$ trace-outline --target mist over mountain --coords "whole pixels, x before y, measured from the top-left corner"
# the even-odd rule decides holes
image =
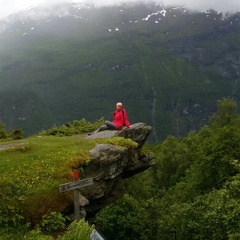
[[[230,97],[239,102],[240,43],[239,38],[240,29],[239,18],[239,12],[226,15],[214,10],[207,10],[203,12],[193,11],[181,6],[166,7],[161,4],[136,2],[101,7],[84,3],[66,3],[48,7],[35,7],[12,15],[0,21],[0,121],[5,123],[8,128],[22,128],[29,135],[56,125],[83,118],[93,122],[102,117],[111,120],[116,101],[123,101],[128,111],[131,122],[144,122],[153,126],[152,141],[160,141],[168,135],[183,136],[191,130],[197,130],[202,126],[208,123],[209,116],[216,110],[216,102],[223,97]]]
[[[184,0],[167,0],[161,1],[157,0],[153,1],[149,0],[142,0],[141,2],[146,4],[147,3],[155,2],[155,3],[170,7],[175,6],[182,6],[189,9],[199,11],[203,11],[207,9],[213,9],[216,11],[226,13],[235,13],[240,10],[240,4],[238,0],[224,1],[226,0],[204,0],[200,1]],[[0,19],[1,19],[17,12],[31,8],[35,6],[39,6],[50,7],[57,4],[64,3],[77,3],[73,0],[11,0],[2,2],[0,12]],[[78,4],[79,3],[87,5],[94,5],[98,7],[103,6],[117,5],[125,3],[137,3],[137,0],[124,0],[126,1],[118,0],[78,0]]]

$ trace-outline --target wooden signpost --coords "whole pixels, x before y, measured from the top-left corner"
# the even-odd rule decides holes
[[[59,186],[59,192],[61,193],[63,192],[72,190],[82,188],[80,187],[84,187],[89,185],[93,185],[93,178],[88,178],[86,179],[80,180],[74,179],[74,181],[72,182],[63,184]]]
[[[80,219],[80,211],[79,194],[79,188],[91,185],[93,185],[93,178],[89,178],[81,180],[79,180],[79,174],[77,170],[75,169],[73,169],[73,182],[63,184],[59,186],[59,192],[61,193],[67,191],[74,190],[74,212],[75,218],[78,222]]]

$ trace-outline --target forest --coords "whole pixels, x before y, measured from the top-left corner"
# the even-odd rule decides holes
[[[240,239],[240,177],[239,173],[240,167],[239,161],[240,157],[240,117],[237,111],[237,104],[231,99],[224,99],[218,102],[218,110],[210,119],[210,126],[205,126],[198,132],[190,132],[185,138],[178,138],[170,136],[162,143],[150,146],[155,155],[156,166],[141,174],[136,176],[132,179],[127,180],[127,193],[123,199],[100,212],[97,217],[100,228],[108,239],[124,240],[137,239],[145,240],[150,239],[158,240],[179,239],[183,240],[204,239],[213,239],[220,240],[229,239],[233,240]]]

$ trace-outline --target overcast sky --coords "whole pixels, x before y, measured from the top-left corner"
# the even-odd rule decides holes
[[[184,6],[192,9],[197,10],[203,11],[207,9],[215,9],[216,11],[227,12],[235,12],[240,10],[240,0],[154,0],[161,3],[165,6],[172,5],[184,5]],[[123,2],[122,0],[66,0],[13,0],[0,0],[0,19],[18,11],[25,9],[31,6],[35,6],[41,4],[48,4],[60,2],[91,2],[97,4],[97,5],[104,4],[104,5],[109,4]],[[129,1],[137,1],[135,0],[126,0]],[[149,1],[145,0],[143,1]],[[153,0],[148,0],[151,1]]]

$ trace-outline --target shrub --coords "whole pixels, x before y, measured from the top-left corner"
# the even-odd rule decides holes
[[[22,238],[25,240],[54,240],[54,238],[50,236],[45,235],[44,236],[40,230],[33,230],[31,231]]]
[[[51,129],[47,130],[44,130],[40,132],[41,135],[45,135],[62,136],[71,136],[76,134],[85,133],[92,131],[93,131],[98,128],[102,125],[104,124],[104,118],[102,118],[93,123],[88,122],[87,120],[83,118],[84,119],[78,120],[74,120],[73,123],[66,123],[59,127],[55,125]]]
[[[58,239],[56,240],[71,240],[75,239],[88,240],[90,239],[90,235],[94,227],[95,226],[91,226],[83,219],[78,222],[74,221],[70,226],[67,232],[62,236],[58,237]]]
[[[46,215],[43,216],[43,219],[41,225],[44,231],[49,232],[54,232],[60,229],[61,229],[65,228],[66,224],[66,218],[64,218],[62,214],[58,212],[51,212],[50,214]]]
[[[5,125],[6,124],[0,123],[0,139],[8,139],[13,140],[22,139],[24,134],[24,132],[20,129],[16,129],[6,130]]]
[[[24,134],[24,132],[20,129],[15,129],[7,131],[7,137],[5,137],[11,139],[15,140],[22,139]]]
[[[5,124],[1,123],[0,124],[0,139],[5,139],[6,137],[6,133]]]

